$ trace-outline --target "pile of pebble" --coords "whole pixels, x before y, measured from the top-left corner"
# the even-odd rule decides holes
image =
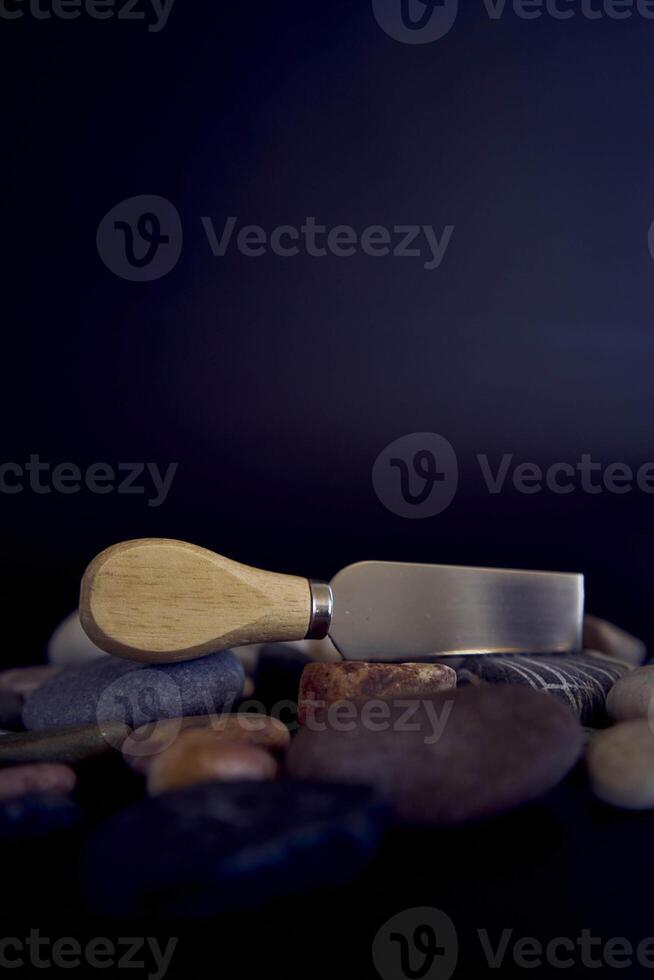
[[[0,680],[0,843],[53,838],[76,827],[82,835],[81,878],[86,902],[103,916],[202,918],[316,886],[344,884],[372,859],[386,831],[396,826],[440,828],[489,819],[544,796],[585,759],[588,786],[603,803],[630,809],[654,808],[654,666],[641,666],[647,656],[642,643],[610,624],[587,617],[584,653],[576,656],[473,657],[431,664],[342,663],[327,647],[309,652],[296,645],[222,652],[190,662],[150,665],[116,659],[92,648],[72,619],[51,647],[50,665],[6,670]],[[127,788],[107,811],[95,812],[85,789],[109,759]]]

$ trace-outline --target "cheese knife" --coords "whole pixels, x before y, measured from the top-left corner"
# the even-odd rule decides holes
[[[137,661],[170,662],[200,657],[225,648],[255,643],[330,637],[346,661],[420,661],[452,655],[571,652],[581,649],[584,583],[582,574],[369,561],[353,564],[338,572],[330,584],[252,568],[195,545],[175,540],[150,538],[123,542],[106,549],[91,562],[82,579],[79,614],[85,631],[95,644],[111,654]]]

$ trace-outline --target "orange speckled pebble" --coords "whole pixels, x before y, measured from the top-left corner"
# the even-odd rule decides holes
[[[317,663],[308,665],[302,673],[299,696],[299,724],[305,724],[311,713],[342,700],[357,703],[379,700],[391,700],[413,698],[427,698],[443,690],[456,688],[457,674],[450,666],[432,663],[400,663],[394,664],[348,662],[344,663]]]
[[[286,726],[278,719],[263,714],[242,712],[217,716],[190,716],[182,718],[168,719],[150,723],[135,730],[123,744],[123,755],[129,766],[144,774],[156,756],[173,744],[181,733],[191,729],[206,730],[222,741],[265,747],[272,751],[285,750],[290,742],[290,733]]]
[[[277,776],[278,765],[272,754],[260,746],[225,741],[207,729],[184,732],[171,746],[156,756],[149,767],[147,775],[149,794],[154,795],[180,789],[200,783],[219,781],[263,781],[272,780]]]

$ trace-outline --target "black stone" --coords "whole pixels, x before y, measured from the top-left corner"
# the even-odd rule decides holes
[[[0,842],[14,842],[34,840],[69,830],[78,824],[83,819],[83,812],[76,802],[68,796],[56,794],[33,794],[0,803]]]
[[[591,652],[569,655],[489,655],[461,658],[454,663],[459,686],[482,682],[523,685],[549,693],[570,707],[584,726],[601,727],[610,723],[605,707],[608,693],[615,682],[631,670],[629,665],[617,660],[613,656]]]
[[[0,691],[0,729],[7,729],[11,731],[22,731],[24,727],[22,719],[22,714],[24,703],[23,697],[15,692],[9,691]]]
[[[118,918],[141,917],[203,919],[231,909],[256,906],[277,897],[302,892],[314,886],[347,884],[374,854],[389,816],[387,807],[370,788],[301,781],[289,782],[208,784],[142,801],[114,816],[94,832],[87,846],[82,865],[82,877],[88,905],[98,914]]]
[[[273,712],[285,722],[296,722],[300,680],[305,666],[315,662],[308,654],[284,644],[270,644],[262,647],[259,656],[255,676],[255,699],[262,703],[267,712]]]

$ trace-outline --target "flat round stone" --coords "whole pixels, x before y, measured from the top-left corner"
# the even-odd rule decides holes
[[[160,720],[138,728],[125,739],[122,748],[124,759],[135,770],[144,773],[157,755],[172,745],[180,734],[189,729],[210,729],[214,736],[225,741],[261,746],[272,751],[284,751],[290,743],[289,729],[279,719],[253,712],[240,712],[221,715],[202,715]]]
[[[648,718],[651,710],[654,718],[654,666],[647,666],[635,670],[618,680],[611,689],[607,697],[607,710],[611,719],[616,722],[639,718]]]
[[[255,906],[287,894],[302,893],[317,886],[343,886],[359,873],[374,854],[390,817],[387,808],[375,793],[367,787],[306,782],[287,781],[268,783],[212,783],[143,800],[111,817],[91,835],[81,867],[87,904],[98,914],[122,918],[145,917],[151,919],[207,919],[228,910]]]
[[[633,719],[615,725],[596,734],[587,748],[587,766],[593,791],[598,798],[617,807],[636,810],[654,808],[654,735],[648,721],[643,719]]]
[[[410,823],[445,825],[491,816],[539,797],[556,785],[577,762],[582,748],[582,729],[568,708],[546,694],[511,685],[480,685],[445,692],[402,709],[392,701],[345,712],[342,705],[334,705],[297,733],[286,758],[290,775],[372,784],[392,799],[402,819]]]
[[[153,795],[182,789],[201,783],[220,781],[255,781],[276,779],[278,764],[272,754],[260,746],[224,741],[207,729],[195,729],[181,734],[175,743],[157,756],[148,769],[147,784],[149,793]]]
[[[338,701],[371,701],[377,699],[404,699],[428,697],[441,691],[455,688],[457,683],[456,670],[442,664],[414,663],[382,664],[378,663],[343,662],[339,663],[314,663],[305,667],[301,677],[299,697],[299,722],[305,724],[308,713],[314,713],[321,708]]]
[[[100,725],[78,726],[43,731],[5,734],[0,739],[0,767],[39,762],[57,762],[74,764],[112,752],[120,749],[131,729],[118,722]]]
[[[0,770],[0,800],[5,800],[41,792],[46,793],[69,793],[75,788],[76,778],[74,771],[66,765],[51,763],[24,765]]]
[[[164,664],[142,664],[107,656],[78,666],[65,668],[28,697],[23,712],[25,727],[33,730],[116,721],[135,727],[163,718],[220,712],[240,698],[244,679],[243,667],[231,651],[224,651],[200,659]]]
[[[644,642],[611,623],[586,613],[584,618],[583,639],[584,647],[589,650],[595,650],[635,666],[642,664],[647,655],[647,649]]]

